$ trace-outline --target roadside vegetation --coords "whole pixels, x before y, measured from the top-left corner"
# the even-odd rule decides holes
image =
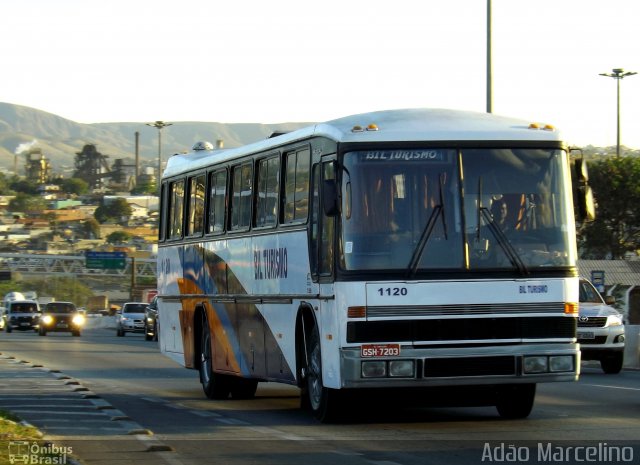
[[[39,430],[32,426],[20,423],[20,419],[11,413],[0,409],[0,442],[3,443],[16,440],[26,441],[39,440],[42,438],[42,434]]]

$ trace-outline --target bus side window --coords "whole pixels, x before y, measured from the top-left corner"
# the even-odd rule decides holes
[[[251,163],[246,163],[234,167],[232,171],[231,204],[231,230],[249,229],[251,214],[252,184],[252,167]]]
[[[275,226],[277,222],[277,214],[279,187],[279,183],[280,161],[278,156],[260,160],[258,164],[257,185],[254,227],[262,227]]]
[[[307,148],[286,153],[286,167],[284,184],[285,188],[283,223],[299,222],[306,221],[308,210],[310,158],[310,150]]]
[[[202,235],[204,223],[204,209],[205,187],[205,177],[204,174],[190,178],[189,183],[188,214],[188,223],[187,236],[197,236]]]
[[[178,180],[180,181],[175,181],[170,184],[170,199],[168,225],[169,223],[169,239],[177,239],[182,237],[183,219],[184,189],[184,180]]]
[[[223,169],[212,173],[210,178],[209,209],[209,215],[208,232],[218,234],[224,232],[225,228],[226,200],[227,171]]]

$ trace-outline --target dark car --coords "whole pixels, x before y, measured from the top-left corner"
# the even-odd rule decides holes
[[[158,315],[157,296],[154,296],[152,300],[146,308],[145,313],[145,322],[144,327],[145,339],[148,341],[158,341],[158,327],[157,323]]]
[[[10,333],[14,330],[31,330],[38,331],[41,313],[38,302],[31,300],[17,300],[8,302],[6,310],[3,316],[5,323],[5,328],[7,333]]]
[[[145,317],[145,310],[149,303],[143,302],[126,302],[118,313],[116,326],[117,332],[117,336],[122,337],[128,332],[140,333],[144,332],[145,325],[144,321]]]
[[[72,302],[50,302],[45,305],[40,321],[39,336],[46,336],[47,332],[69,332],[74,336],[80,336],[81,329],[85,322],[84,316],[75,306]]]

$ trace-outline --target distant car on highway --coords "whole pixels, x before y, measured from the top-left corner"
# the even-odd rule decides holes
[[[75,306],[72,302],[50,302],[45,305],[40,321],[39,336],[46,336],[47,332],[69,332],[74,336],[79,337],[81,333],[81,329],[85,322],[85,317]]]
[[[128,332],[143,333],[145,328],[144,318],[145,320],[145,310],[149,303],[143,302],[128,302],[122,305],[120,312],[118,310],[116,327],[117,331],[117,336],[122,337]]]
[[[157,296],[154,296],[150,303],[148,305],[145,310],[145,316],[144,327],[145,339],[148,341],[158,341],[158,330],[157,323],[158,313]]]
[[[623,315],[611,306],[615,300],[612,296],[608,296],[604,299],[588,279],[581,279],[580,283],[578,328],[577,335],[581,348],[582,360],[598,360],[603,371],[608,374],[616,374],[620,372],[623,366],[625,339],[625,328],[623,324]]]
[[[11,333],[14,330],[31,330],[38,331],[41,312],[38,302],[33,300],[15,300],[6,303],[6,309],[3,315],[5,329],[7,333]]]

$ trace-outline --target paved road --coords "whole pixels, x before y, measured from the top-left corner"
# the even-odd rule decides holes
[[[156,343],[146,342],[140,334],[117,338],[113,329],[86,330],[80,339],[64,334],[50,334],[44,338],[31,333],[0,334],[0,408],[11,408],[60,443],[69,444],[87,465],[123,463],[165,463],[173,465],[222,464],[337,464],[354,465],[469,464],[501,461],[501,455],[511,452],[528,463],[576,463],[584,457],[570,447],[592,447],[598,461],[590,463],[624,463],[631,452],[634,463],[640,462],[640,371],[626,371],[616,376],[604,375],[597,367],[584,367],[580,382],[540,385],[535,410],[527,420],[501,421],[493,408],[413,408],[385,409],[381,402],[369,404],[363,413],[340,425],[321,425],[299,408],[299,396],[296,388],[265,383],[259,386],[256,400],[211,401],[204,399],[196,372],[184,369],[158,353]]]

